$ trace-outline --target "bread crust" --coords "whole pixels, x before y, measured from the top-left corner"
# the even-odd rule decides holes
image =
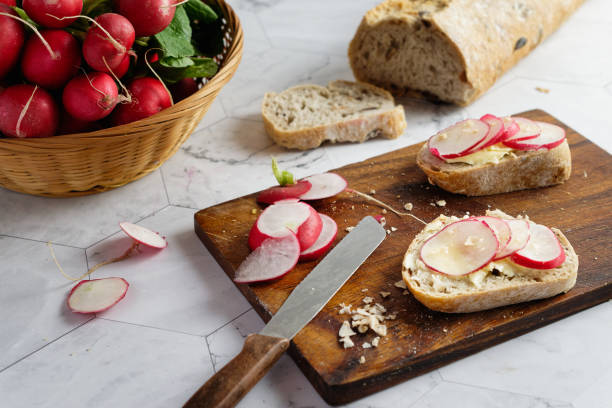
[[[296,130],[287,130],[277,127],[272,119],[262,110],[262,115],[266,132],[277,144],[290,149],[308,150],[318,147],[325,141],[329,141],[333,143],[348,142],[363,142],[374,137],[381,137],[389,139],[394,139],[400,136],[407,127],[404,110],[400,104],[392,109],[384,112],[364,114],[360,117],[335,123]],[[369,88],[377,93],[381,93],[393,102],[393,96],[385,90],[366,83],[359,83],[359,85]],[[276,93],[265,93],[263,104],[265,106],[268,98],[274,98]],[[327,87],[333,87],[334,82],[348,82],[346,81],[333,81]]]
[[[348,54],[354,75],[358,80],[372,83],[390,90],[396,95],[410,94],[449,102],[461,105],[468,105],[493,85],[500,76],[524,57],[557,28],[582,4],[584,0],[524,0],[520,2],[513,0],[486,1],[474,0],[387,0],[366,13],[349,47]],[[452,95],[432,88],[427,84],[414,84],[407,86],[397,77],[388,74],[380,75],[375,68],[381,64],[401,64],[410,58],[388,49],[378,50],[364,49],[363,44],[368,37],[382,39],[391,26],[400,26],[408,33],[418,30],[427,30],[440,41],[452,56],[452,60],[438,61],[431,57],[433,70],[441,71],[443,65],[460,66],[452,80],[459,92]],[[429,50],[428,44],[424,43],[419,48],[435,55],[436,50]],[[393,43],[402,43],[402,38],[392,38]],[[362,63],[364,57],[368,60],[368,64]]]
[[[555,273],[545,274],[535,280],[510,280],[505,286],[494,289],[475,289],[469,293],[451,294],[443,293],[431,294],[421,288],[412,276],[412,271],[403,262],[402,271],[402,277],[408,288],[417,300],[432,310],[449,313],[466,313],[491,309],[503,306],[551,297],[568,291],[575,285],[578,268],[578,257],[570,243],[561,231],[555,228],[551,228],[559,240],[566,256],[564,264],[554,269]],[[427,237],[419,234],[412,242],[405,256],[418,256],[418,251]],[[530,270],[524,267],[525,271]]]
[[[512,155],[508,155],[501,159],[499,163],[490,163],[482,165],[471,165],[463,163],[448,163],[432,155],[428,148],[426,143],[422,146],[417,156],[417,164],[427,175],[430,183],[437,185],[441,188],[450,192],[472,196],[478,196],[502,193],[559,184],[569,179],[571,172],[571,153],[566,139],[562,144],[552,149],[543,149],[532,151],[514,151]]]

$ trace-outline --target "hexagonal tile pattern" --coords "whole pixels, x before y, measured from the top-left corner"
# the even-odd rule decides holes
[[[163,167],[163,171],[171,203],[177,205],[193,208],[204,208],[220,202],[254,192],[277,183],[271,169],[271,157],[275,156],[282,168],[293,172],[296,178],[327,170],[333,167],[324,149],[301,152],[289,151],[276,146],[267,136],[261,122],[229,118],[202,131],[195,133]]]
[[[503,343],[440,369],[443,379],[451,381],[558,400],[571,401],[579,396],[582,392],[601,378],[612,367],[612,353],[597,354],[592,351],[606,349],[612,334],[612,325],[602,323],[608,321],[612,307],[612,303],[608,302],[527,334],[507,343]]]
[[[111,309],[98,315],[108,319],[199,335],[207,334],[249,309],[249,305],[199,240],[193,229],[193,210],[175,207],[168,207],[151,217],[144,220],[138,224],[161,233],[168,240],[168,247],[162,250],[158,250],[142,247],[140,252],[126,260],[105,266],[94,273],[96,278],[118,276],[125,279],[131,284],[126,296],[122,301]],[[123,233],[119,233],[95,245],[87,250],[90,267],[95,264],[118,256],[130,247],[131,241]]]
[[[158,170],[143,178],[116,189],[99,194],[70,198],[54,198],[38,197],[12,192],[4,189],[0,190],[0,207],[4,210],[0,223],[0,234],[56,243],[84,248],[119,230],[118,223],[122,221],[135,222],[167,205],[167,198],[160,172]]]
[[[90,319],[92,317],[71,313],[66,306],[66,297],[74,283],[63,277],[53,261],[49,248],[43,243],[0,236],[0,298],[2,302],[0,309],[0,320],[1,324],[0,335],[0,370],[40,348]],[[60,264],[68,275],[77,277],[87,271],[85,255],[85,250],[55,245],[53,249]]]
[[[15,365],[9,370],[0,373],[0,393],[3,397],[2,405],[8,407],[134,407],[138,406],[161,407],[181,406],[213,372],[204,338],[98,319],[94,319]]]

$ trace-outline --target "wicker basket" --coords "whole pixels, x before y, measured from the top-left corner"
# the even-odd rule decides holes
[[[190,135],[201,120],[220,90],[231,78],[239,65],[243,48],[243,32],[238,18],[230,6],[223,0],[217,0],[218,5],[224,13],[226,46],[222,55],[219,72],[196,93],[160,113],[139,121],[93,132],[36,139],[0,139],[0,186],[19,192],[42,196],[65,197],[97,193],[118,187],[149,174],[175,153]]]

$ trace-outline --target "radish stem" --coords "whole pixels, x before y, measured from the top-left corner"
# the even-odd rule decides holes
[[[428,224],[419,218],[413,215],[413,214],[401,212],[397,210],[385,203],[367,194],[358,191],[353,189],[347,188],[345,191],[356,194],[362,197],[374,202],[379,205],[385,208],[399,216],[409,216],[422,223],[426,225]]]
[[[102,56],[102,59],[106,67],[115,80],[115,81],[119,83],[120,86],[125,93],[125,96],[121,94],[118,100],[119,103],[131,103],[132,101],[131,95],[127,89],[124,85],[109,66],[104,56]]]
[[[26,103],[19,116],[16,124],[16,128],[15,130],[18,137],[24,137],[21,133],[20,131],[21,123],[27,112],[35,94],[38,89],[38,86],[36,85],[30,97]]]
[[[82,18],[86,19],[90,21],[100,29],[111,41],[117,50],[123,53],[126,52],[126,48],[113,38],[109,32],[91,17],[84,15],[67,16],[63,17],[58,17],[48,13],[46,15],[59,20],[78,18]]]
[[[33,30],[33,31],[39,38],[45,47],[49,52],[51,56],[52,59],[56,60],[60,58],[60,56],[56,55],[53,51],[48,42],[47,42],[36,28],[36,27],[31,24],[23,19],[19,17],[6,13],[2,12],[0,12],[0,16],[1,15],[12,18],[21,22],[26,25]]]
[[[154,50],[158,50],[163,52],[163,50],[159,48],[150,48],[145,52],[144,59],[145,62],[148,67],[152,72],[156,78],[160,81],[164,88],[167,92],[169,96],[172,107],[174,104],[171,92],[169,90],[164,82],[154,69],[153,69],[148,60],[147,55],[149,51]]]

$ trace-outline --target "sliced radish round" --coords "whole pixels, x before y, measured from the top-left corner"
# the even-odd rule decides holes
[[[324,214],[319,213],[323,226],[320,235],[311,247],[301,252],[299,260],[304,261],[312,260],[318,258],[328,251],[332,244],[337,234],[338,228],[336,222],[330,217]]]
[[[427,267],[433,270],[444,274],[458,276],[468,274],[481,268],[492,260],[497,252],[499,245],[496,235],[486,223],[473,219],[467,219],[458,221],[448,225],[427,240],[420,249],[420,257]]]
[[[267,189],[259,193],[256,201],[263,203],[272,204],[278,201],[286,199],[298,198],[310,190],[313,184],[306,180],[301,180],[294,184],[283,186],[275,186]]]
[[[515,219],[510,220],[505,220],[511,231],[511,236],[510,240],[506,246],[496,255],[495,259],[500,259],[504,258],[525,247],[529,239],[530,235],[529,223],[525,220]]]
[[[119,225],[122,230],[130,237],[138,242],[153,248],[162,249],[167,247],[167,241],[162,237],[158,234],[146,228],[139,225],[134,224],[127,222],[121,222]]]
[[[70,310],[77,313],[93,313],[105,311],[123,299],[127,291],[129,286],[128,282],[121,278],[115,277],[90,280],[83,280],[73,287],[68,296],[67,305]]]
[[[322,199],[334,196],[345,190],[348,184],[344,178],[337,174],[328,172],[328,173],[317,174],[307,177],[303,180],[309,181],[312,185],[311,189],[306,193],[301,195],[299,199],[306,200],[313,200]]]
[[[513,136],[505,138],[504,143],[512,141],[519,141],[524,140],[533,139],[540,135],[541,129],[536,122],[525,118],[519,117],[513,117],[514,122],[519,126],[519,130]]]
[[[489,125],[486,123],[477,119],[468,119],[457,123],[439,132],[428,140],[428,146],[433,155],[443,158],[449,159],[463,156],[484,139],[487,135],[489,131]]]
[[[269,238],[264,240],[261,245],[248,255],[238,268],[235,275],[234,281],[238,283],[249,283],[265,281],[275,279],[284,275],[292,269],[296,264],[300,255],[300,246],[297,238],[293,233],[279,238]]]
[[[488,216],[480,216],[473,218],[484,222],[492,229],[496,236],[499,244],[499,247],[495,257],[493,258],[497,259],[501,253],[511,241],[512,232],[506,220],[501,219],[496,217]]]
[[[322,222],[318,213],[310,206],[306,203],[297,201],[296,199],[286,199],[269,206],[261,214],[253,226],[250,232],[248,241],[250,249],[254,250],[262,244],[262,242],[268,238],[276,238],[285,236],[291,234],[296,234],[301,245],[305,249],[311,246],[316,240],[322,228]]]
[[[520,131],[520,127],[514,119],[510,117],[503,117],[502,120],[504,124],[504,131],[500,138],[500,141],[508,140],[514,136]]]
[[[504,131],[504,126],[503,121],[499,118],[490,114],[488,114],[483,116],[480,120],[488,124],[489,126],[489,130],[485,138],[481,141],[475,146],[469,150],[468,154],[474,153],[489,146],[493,145],[499,142],[502,135]]]
[[[555,125],[543,122],[536,122],[541,129],[541,133],[536,137],[525,140],[515,140],[505,141],[504,144],[518,150],[528,150],[551,149],[559,145],[564,141],[566,137],[564,129]]]
[[[552,230],[545,226],[539,224],[531,223],[530,228],[530,237],[525,247],[511,255],[511,260],[519,265],[535,269],[551,269],[562,265],[565,260],[565,253],[557,237]]]

